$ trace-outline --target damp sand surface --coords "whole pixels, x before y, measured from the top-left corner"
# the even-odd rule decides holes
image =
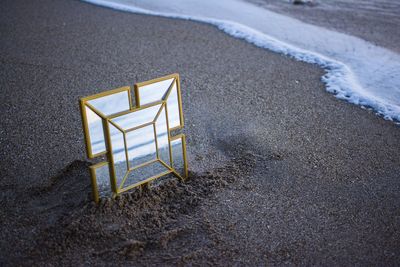
[[[290,1],[274,0],[247,0],[247,1],[276,12],[294,17],[306,22],[351,35],[356,36],[375,44],[392,50],[400,54],[400,2],[388,0],[317,0],[311,1],[307,4],[294,4]]]
[[[325,91],[320,79],[324,72],[320,68],[269,52],[228,36],[211,26],[192,22],[123,13],[74,1],[44,1],[37,3],[22,1],[4,1],[1,8],[0,71],[1,104],[0,139],[1,148],[0,179],[0,263],[5,266],[26,265],[116,265],[120,266],[201,265],[246,265],[250,266],[292,264],[299,265],[395,265],[399,262],[400,204],[400,127],[376,116],[371,112],[339,100]],[[90,187],[78,103],[80,97],[175,72],[180,72],[190,167],[189,181],[182,183],[172,177],[166,177],[142,191],[133,191],[113,201],[106,199],[97,206],[90,202]]]

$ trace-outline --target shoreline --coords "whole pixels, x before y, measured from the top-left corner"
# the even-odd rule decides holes
[[[6,0],[0,21],[5,30],[0,53],[1,65],[0,85],[2,89],[0,110],[6,119],[1,121],[0,139],[2,148],[0,167],[3,175],[0,222],[0,263],[7,265],[31,264],[92,265],[174,265],[178,264],[221,265],[277,265],[285,263],[300,265],[353,265],[396,264],[400,260],[398,240],[400,200],[400,132],[396,125],[356,106],[337,99],[326,91],[320,79],[324,72],[319,67],[291,59],[228,36],[214,27],[194,22],[126,13],[75,1],[45,1],[40,4]],[[88,202],[90,189],[78,103],[79,97],[173,73],[180,72],[191,182],[186,184],[171,180],[163,191],[154,187],[147,195],[127,194],[118,201],[106,201],[98,208]]]
[[[329,2],[315,1],[315,5],[295,5],[291,3],[278,0],[245,0],[251,3],[255,4],[266,9],[296,18],[304,22],[358,37],[378,46],[384,47],[400,54],[400,16],[394,11],[400,9],[400,4],[392,1],[381,1],[377,0],[361,1],[354,0],[350,1],[334,0]]]
[[[293,17],[283,16],[265,9],[266,14],[254,5],[243,2],[232,3],[235,8],[222,11],[222,17],[212,13],[202,13],[200,8],[200,14],[192,13],[192,7],[183,5],[180,11],[169,9],[168,5],[158,8],[138,4],[120,3],[114,1],[94,0],[83,0],[85,2],[104,7],[126,12],[185,20],[209,24],[216,27],[227,34],[236,38],[244,40],[259,47],[308,63],[315,64],[324,69],[326,73],[320,78],[326,84],[326,90],[339,99],[346,101],[364,108],[374,110],[377,116],[400,125],[400,111],[398,103],[399,94],[396,82],[393,78],[400,67],[396,59],[400,59],[400,55],[392,51],[375,45],[371,52],[371,43],[356,37],[304,23]],[[253,21],[247,18],[235,20],[231,13],[236,9],[250,9],[258,19],[262,20],[266,15],[272,17],[269,22],[274,21],[280,30],[286,33],[277,38],[277,32],[273,28],[258,28],[254,25],[250,26]],[[291,35],[292,29],[286,26],[297,23],[302,35],[300,39],[295,37],[291,40],[287,35]],[[330,46],[326,44],[324,40],[334,39],[343,45]],[[384,68],[379,74],[375,71],[377,67]],[[301,39],[310,40],[302,43]],[[309,32],[316,32],[310,36]],[[368,60],[363,59],[368,55]],[[375,79],[370,79],[372,74]],[[267,21],[262,21],[263,25]]]

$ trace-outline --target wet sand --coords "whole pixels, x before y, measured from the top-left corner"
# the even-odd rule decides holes
[[[7,265],[207,265],[280,265],[285,263],[300,265],[395,265],[399,262],[400,214],[400,127],[378,117],[371,112],[337,99],[325,91],[320,79],[324,72],[316,66],[303,63],[269,52],[228,36],[211,26],[191,22],[123,13],[75,1],[44,1],[39,2],[21,1],[4,1],[0,12],[1,106],[0,136],[1,154],[0,265]],[[114,201],[104,200],[99,207],[89,201],[90,188],[78,102],[79,97],[173,73],[181,73],[183,100],[191,178],[186,184],[169,177],[152,186],[148,191],[126,194]]]
[[[358,37],[379,46],[385,47],[394,51],[400,54],[400,2],[388,0],[314,0],[313,4],[297,5],[292,4],[291,1],[273,0],[245,0],[270,10],[299,19],[305,22]]]

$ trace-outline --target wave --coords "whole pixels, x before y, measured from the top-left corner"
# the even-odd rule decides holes
[[[322,78],[328,92],[332,93],[338,98],[363,107],[370,108],[387,120],[400,122],[400,56],[394,52],[378,47],[358,38],[334,32],[298,21],[292,18],[277,14],[244,2],[233,0],[194,2],[178,0],[163,2],[147,1],[143,2],[130,0],[121,1],[89,0],[82,1],[114,9],[133,13],[188,20],[214,25],[219,29],[236,38],[242,39],[257,46],[294,58],[301,61],[318,65],[325,69],[326,73]],[[281,38],[277,38],[265,33],[270,32]],[[210,9],[213,5],[217,5],[214,12]],[[146,8],[137,7],[139,4],[148,6]]]

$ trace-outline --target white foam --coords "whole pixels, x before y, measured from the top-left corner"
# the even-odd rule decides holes
[[[212,24],[230,35],[247,41],[257,46],[290,56],[305,62],[317,64],[328,72],[322,78],[328,91],[335,94],[335,96],[355,104],[372,108],[386,119],[400,121],[400,55],[387,49],[376,46],[359,38],[332,31],[316,26],[304,23],[300,21],[239,0],[204,0],[200,1],[192,0],[171,0],[167,1],[155,0],[83,0],[94,4],[111,8],[135,13],[183,19]]]

